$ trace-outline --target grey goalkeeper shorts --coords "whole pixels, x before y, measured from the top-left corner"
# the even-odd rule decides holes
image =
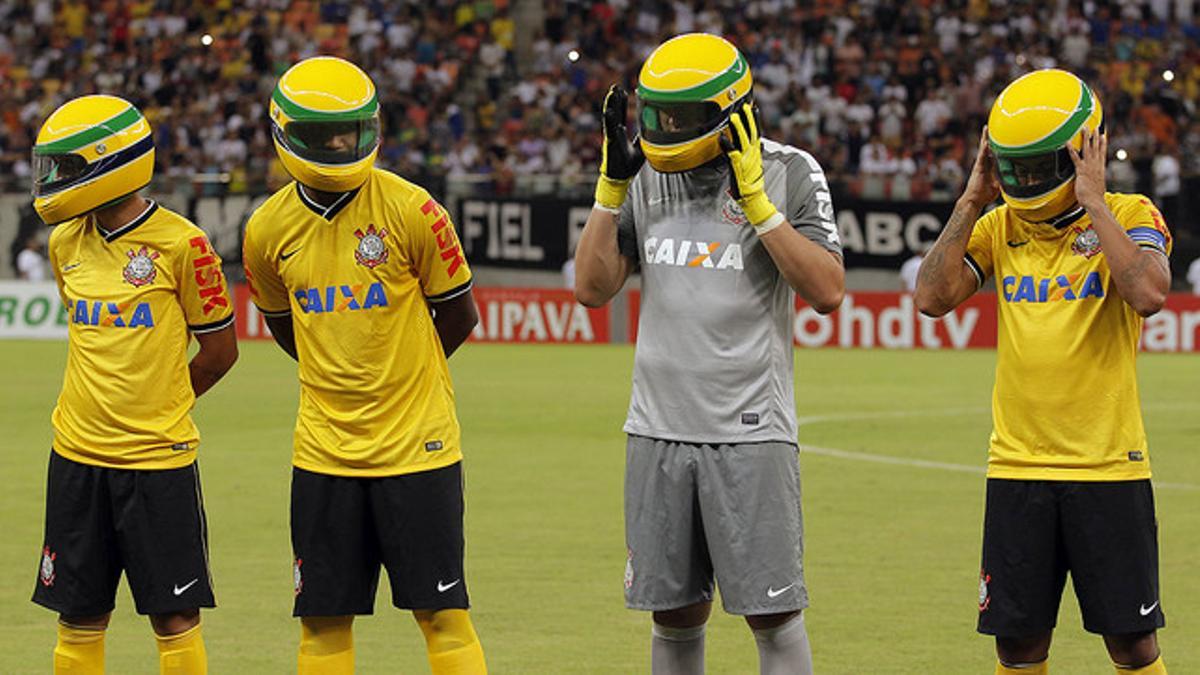
[[[801,610],[809,605],[802,567],[803,533],[797,445],[778,442],[720,445],[677,443],[632,435],[628,437],[625,483],[625,515],[627,555],[624,583],[627,607],[635,610],[669,610],[712,599],[715,577],[726,612],[739,615],[771,614]]]

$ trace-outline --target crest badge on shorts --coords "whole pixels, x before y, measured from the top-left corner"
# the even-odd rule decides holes
[[[294,559],[293,570],[294,594],[298,596],[301,593],[303,584],[301,570],[302,560],[298,558]]]
[[[1090,226],[1085,229],[1077,228],[1072,228],[1078,233],[1071,246],[1073,254],[1080,255],[1089,259],[1101,251],[1099,235]]]
[[[632,560],[633,555],[631,549],[627,549],[627,558],[624,576],[624,587],[630,590],[633,584],[634,574]]]
[[[389,251],[384,240],[388,235],[386,228],[378,228],[373,224],[369,224],[365,232],[361,229],[357,229],[354,234],[360,240],[354,254],[357,263],[366,267],[372,269],[386,262],[389,256]]]
[[[988,585],[991,578],[984,570],[981,570],[979,588],[979,611],[981,612],[986,611],[990,603],[990,597]]]
[[[154,261],[161,256],[158,252],[149,250],[145,245],[137,250],[131,249],[126,253],[129,260],[123,270],[123,277],[125,281],[136,287],[140,287],[150,284],[155,280],[157,272]]]
[[[56,553],[52,552],[47,545],[43,550],[39,576],[42,584],[47,587],[52,586],[56,578],[55,565]]]

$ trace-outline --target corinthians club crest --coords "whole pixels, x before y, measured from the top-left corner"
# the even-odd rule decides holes
[[[748,219],[733,195],[732,190],[727,188],[726,192],[727,198],[722,207],[722,217],[728,222],[736,226],[743,226],[749,223]]]
[[[130,260],[123,270],[123,276],[125,281],[136,287],[144,286],[153,282],[156,277],[156,269],[153,261],[161,256],[158,252],[149,250],[145,245],[136,251],[131,249],[126,253]]]
[[[987,610],[990,604],[990,595],[988,585],[991,580],[991,576],[987,574],[985,570],[981,570],[979,586],[979,611],[982,612]]]
[[[1089,225],[1088,229],[1072,228],[1078,233],[1071,247],[1073,253],[1089,259],[1101,251],[1099,235]]]
[[[40,569],[40,580],[43,585],[47,587],[52,586],[55,580],[55,565],[56,553],[53,553],[47,545],[43,550],[43,554]]]
[[[299,557],[294,560],[293,571],[294,592],[296,596],[301,593],[303,584],[301,569],[302,561]]]
[[[377,229],[374,224],[369,224],[365,232],[358,228],[354,234],[360,240],[355,252],[355,258],[358,263],[368,268],[373,268],[384,263],[388,260],[389,252],[384,240],[387,236],[387,231],[383,228]]]

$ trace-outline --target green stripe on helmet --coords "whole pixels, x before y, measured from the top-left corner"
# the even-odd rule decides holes
[[[704,83],[683,90],[667,91],[651,89],[639,83],[637,93],[642,100],[658,102],[691,102],[708,100],[731,86],[744,77],[748,71],[748,66],[744,57],[739,51],[734,62],[726,71]],[[738,95],[744,95],[743,91]]]
[[[43,144],[35,145],[33,152],[40,155],[47,155],[71,153],[83,147],[113,135],[133,125],[144,118],[136,108],[131,106],[121,113],[88,129],[59,140]]]
[[[271,98],[292,121],[352,121],[368,119],[374,116],[378,110],[378,102],[377,95],[373,94],[370,100],[362,106],[356,109],[338,112],[317,111],[302,106],[288,99],[277,86]]]
[[[995,142],[989,136],[989,144],[994,152],[1010,157],[1025,157],[1038,155],[1054,151],[1066,145],[1075,134],[1079,132],[1085,122],[1094,113],[1095,103],[1089,87],[1081,81],[1081,96],[1076,109],[1059,127],[1045,137],[1028,145],[1020,146],[1006,146]]]

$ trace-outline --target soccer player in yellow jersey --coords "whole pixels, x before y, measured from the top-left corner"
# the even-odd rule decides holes
[[[1160,213],[1146,196],[1105,192],[1106,145],[1100,103],[1090,88],[1076,76],[1060,70],[1040,70],[1016,79],[995,100],[967,186],[938,240],[922,263],[915,300],[923,313],[940,317],[964,301],[992,275],[997,285],[999,329],[979,599],[979,632],[995,635],[999,673],[1034,675],[1048,672],[1047,658],[1066,575],[1070,572],[1087,631],[1101,634],[1118,673],[1166,673],[1155,637],[1164,620],[1159,594],[1156,526],[1147,443],[1140,412],[1135,365],[1142,319],[1160,311],[1169,287],[1171,237]],[[1000,194],[1005,202],[980,218],[980,211]]]
[[[478,320],[471,289],[471,274],[447,212],[424,189],[373,165],[380,144],[379,107],[373,82],[358,66],[334,57],[315,57],[294,65],[280,78],[269,107],[278,157],[295,180],[274,194],[250,216],[244,243],[244,263],[253,298],[280,346],[299,362],[300,406],[295,430],[291,508],[296,616],[301,618],[299,673],[352,673],[354,666],[352,623],[355,615],[372,613],[381,563],[388,570],[395,607],[411,609],[425,637],[434,674],[486,673],[483,652],[467,612],[468,598],[463,569],[463,502],[460,437],[447,358],[466,338]]]
[[[199,608],[215,606],[207,557],[207,531],[196,461],[199,435],[189,413],[195,401],[227,372],[237,358],[232,309],[220,261],[203,232],[186,219],[138,195],[152,177],[155,156],[150,126],[135,106],[117,97],[94,95],[67,101],[44,122],[33,150],[35,209],[47,224],[56,225],[49,240],[49,258],[69,320],[68,360],[62,390],[52,417],[54,435],[49,466],[45,531],[34,601],[60,613],[54,664],[55,673],[90,674],[104,672],[104,637],[121,571],[125,572],[139,614],[149,615],[159,645],[161,673],[190,674],[206,673],[206,656],[200,633]],[[189,363],[186,352],[193,335],[200,349]]]

